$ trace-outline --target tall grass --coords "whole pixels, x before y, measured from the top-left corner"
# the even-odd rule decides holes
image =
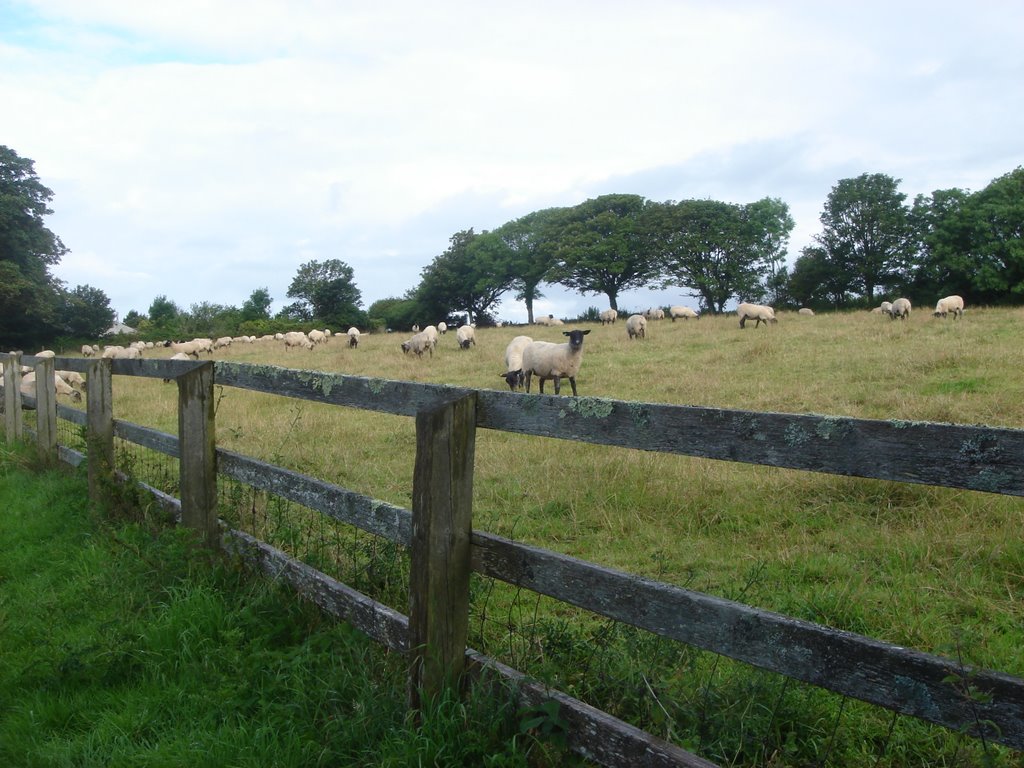
[[[486,431],[478,433],[473,526],[624,570],[1014,674],[1024,676],[1024,615],[1019,598],[1024,579],[1023,505],[1019,498],[744,465]],[[1024,427],[1024,351],[1019,336],[1024,310],[977,308],[958,323],[919,312],[903,323],[861,311],[804,317],[782,312],[775,327],[740,329],[732,316],[651,323],[646,340],[628,342],[623,325],[592,326],[578,383],[581,395],[754,410]],[[499,585],[474,586],[475,645],[553,679],[592,702],[726,763],[795,765],[827,759],[838,766],[878,755],[879,765],[958,765],[982,755],[1013,761],[1002,752],[920,724],[704,654],[631,634],[564,606]],[[411,506],[414,435],[413,420],[229,389],[218,391],[217,444],[329,480],[392,503]],[[461,352],[449,333],[431,359],[401,355],[399,335],[365,335],[355,351],[336,341],[307,353],[263,343],[235,346],[217,355],[229,360],[500,390],[504,345],[524,328],[479,329],[476,347]],[[173,386],[124,377],[115,380],[115,415],[174,432]],[[382,566],[341,556],[333,558],[351,573],[381,572]],[[533,338],[561,341],[560,329],[531,327]],[[337,549],[359,549],[340,537]],[[400,587],[388,599],[401,602]]]

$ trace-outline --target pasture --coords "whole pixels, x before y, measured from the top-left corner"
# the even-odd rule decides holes
[[[1024,614],[1019,597],[1024,580],[1023,501],[981,493],[830,476],[483,431],[477,437],[473,527],[627,571],[1019,676],[1024,675]],[[1024,427],[1024,346],[1019,341],[1024,309],[969,309],[962,321],[936,319],[921,309],[904,322],[859,312],[804,317],[781,312],[777,326],[740,329],[734,315],[649,323],[647,339],[628,342],[623,322],[589,328],[578,385],[581,396],[783,412]],[[536,674],[550,676],[564,690],[721,763],[782,765],[831,760],[838,765],[880,757],[879,765],[969,765],[973,755],[1014,759],[942,731],[718,659],[640,637],[627,628],[590,621],[564,606],[481,584],[472,644]],[[395,504],[411,507],[414,438],[412,420],[223,388],[217,392],[217,445],[312,475]],[[475,348],[459,350],[452,331],[441,337],[434,357],[403,356],[398,345],[412,334],[364,335],[355,351],[341,337],[313,350],[286,350],[278,341],[235,346],[214,354],[219,359],[478,388],[503,389],[503,347],[515,334],[561,342],[561,327],[479,329]],[[114,394],[115,417],[175,433],[174,387],[157,381],[117,376]]]

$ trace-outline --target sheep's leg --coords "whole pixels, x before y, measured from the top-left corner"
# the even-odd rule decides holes
[[[560,377],[558,376],[553,377],[555,393],[556,395],[560,395]]]
[[[745,328],[745,323],[746,317],[744,316],[739,319],[739,325],[740,329]]]
[[[574,377],[568,377],[571,385],[572,393],[574,397],[578,396],[576,383]]]

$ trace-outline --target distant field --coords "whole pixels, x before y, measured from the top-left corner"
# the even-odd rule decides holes
[[[904,645],[962,658],[964,662],[1024,676],[1024,536],[1024,500],[979,493],[814,474],[482,431],[477,438],[474,527],[614,567]],[[580,395],[753,410],[1024,427],[1024,310],[970,308],[962,321],[935,319],[922,310],[903,323],[862,311],[806,317],[781,312],[777,326],[740,329],[734,315],[649,323],[648,339],[628,342],[623,321],[611,326],[592,325],[578,382]],[[326,406],[224,388],[218,391],[217,444],[295,469],[406,507],[411,506],[414,436],[412,419]],[[452,333],[442,337],[434,357],[403,356],[398,345],[411,334],[365,335],[355,351],[338,338],[312,351],[285,351],[280,342],[233,346],[216,354],[219,359],[501,390],[504,346],[516,334],[560,342],[562,329],[533,326],[477,330],[477,347],[460,352]],[[173,385],[118,376],[115,380],[115,416],[176,432]],[[537,604],[531,626],[551,645],[561,635],[553,628],[566,611]],[[725,674],[717,662],[701,660],[694,669],[716,679]],[[679,681],[679,708],[668,720],[679,730],[688,695]],[[504,621],[514,597],[494,598]],[[883,715],[871,727],[884,732],[889,725]]]

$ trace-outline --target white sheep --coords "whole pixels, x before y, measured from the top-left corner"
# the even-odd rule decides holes
[[[614,324],[619,316],[617,310],[610,308],[600,312],[599,317],[602,325],[610,324]]]
[[[86,386],[86,380],[78,371],[55,370],[55,374],[61,378],[74,388],[81,390],[85,390]]]
[[[880,305],[872,309],[872,313],[878,313],[887,314],[891,316],[892,303],[887,301],[882,301]]]
[[[69,397],[74,402],[80,402],[82,399],[82,394],[62,378],[54,372],[55,393],[59,396]],[[22,377],[20,389],[22,393],[34,396],[36,395],[36,376],[35,371],[30,371]]]
[[[435,347],[438,341],[439,335],[437,328],[433,325],[429,325],[422,329],[421,333],[428,335]]]
[[[194,341],[189,341],[187,342],[169,342],[168,345],[175,354],[183,354],[198,359],[201,346]]]
[[[524,387],[525,377],[523,366],[523,353],[526,347],[534,341],[530,336],[515,336],[507,345],[504,356],[506,369],[505,373],[499,375],[504,378],[511,391]]]
[[[354,348],[358,346],[360,335],[361,335],[359,329],[355,327],[350,327],[347,332],[347,336],[349,341],[349,347]]]
[[[313,328],[308,334],[307,337],[313,345],[324,344],[327,342],[327,337],[324,332]]]
[[[528,394],[530,390],[532,376],[536,375],[540,381],[539,387],[542,394],[544,390],[544,381],[553,378],[556,395],[560,394],[560,381],[563,377],[569,379],[573,395],[577,397],[577,388],[575,378],[580,369],[582,358],[583,337],[591,332],[588,330],[563,331],[563,335],[568,336],[568,341],[560,344],[534,340],[523,349],[523,369],[525,376],[525,387]]]
[[[425,331],[421,331],[413,336],[401,345],[402,352],[406,354],[411,351],[415,353],[417,357],[421,357],[424,352],[428,352],[431,357],[437,340]]]
[[[233,341],[232,337],[224,336],[216,339],[213,343],[213,349],[218,349],[224,347],[230,347]]]
[[[81,353],[83,357],[90,357],[94,355],[96,351],[93,346],[86,344],[81,347]]]
[[[756,319],[755,328],[759,326],[763,321],[766,325],[777,322],[773,308],[769,306],[747,303],[740,303],[737,308],[740,328],[744,328],[746,320],[751,319]]]
[[[939,300],[934,311],[934,316],[946,318],[947,314],[952,313],[955,319],[960,319],[964,310],[964,300],[958,295],[951,295]]]
[[[458,328],[456,332],[456,336],[460,349],[466,350],[472,345],[476,345],[475,334],[475,329],[469,325],[463,325]]]
[[[284,334],[285,352],[289,351],[293,347],[303,348],[309,350],[313,349],[314,344],[304,332],[298,331],[292,331]]]
[[[813,310],[807,307],[801,307],[798,311],[798,315],[809,316],[815,316]]]
[[[564,324],[562,320],[553,316],[551,313],[545,317],[540,317],[535,320],[535,324],[547,326],[556,326]]]
[[[644,316],[649,320],[661,320],[665,318],[665,313],[663,309],[657,308],[649,308],[644,312]]]
[[[700,315],[694,310],[687,306],[672,306],[669,313],[672,321],[674,322],[677,318],[688,319],[699,319]]]
[[[448,328],[446,323],[442,321],[437,324],[437,331],[442,335],[446,335]]]
[[[34,355],[39,358],[46,358],[53,359],[55,356],[55,352],[51,350],[44,349]]]
[[[889,314],[894,321],[897,318],[904,319],[908,319],[911,312],[911,302],[907,299],[902,297],[896,299],[892,304]]]
[[[635,338],[645,338],[646,334],[647,320],[643,315],[637,314],[633,314],[628,317],[626,323],[627,337],[631,340]]]
[[[142,350],[134,347],[125,347],[118,345],[111,345],[104,348],[101,358],[106,359],[142,359]]]

